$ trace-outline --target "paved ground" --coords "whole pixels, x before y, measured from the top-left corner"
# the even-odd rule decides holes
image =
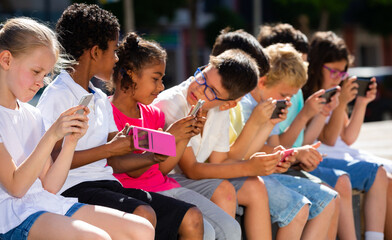
[[[367,122],[363,124],[360,134],[356,142],[352,146],[355,148],[362,149],[370,152],[376,155],[392,160],[392,120],[386,120],[388,121],[372,122]]]

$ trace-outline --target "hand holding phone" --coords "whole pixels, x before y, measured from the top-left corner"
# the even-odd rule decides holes
[[[175,137],[169,133],[161,131],[145,128],[134,126],[130,126],[126,132],[127,136],[130,132],[133,137],[134,147],[138,149],[163,155],[170,156],[176,156],[176,146]]]
[[[87,94],[81,97],[80,101],[79,101],[78,105],[85,106],[85,107],[88,106],[88,105],[91,100],[93,96],[92,92]],[[81,109],[77,111],[76,114],[82,114],[84,113],[84,109]]]
[[[285,151],[284,149],[284,153],[283,156],[280,161],[281,162],[285,162],[285,158],[288,157],[293,153],[294,149],[286,149]]]
[[[325,93],[319,97],[325,98],[326,100],[325,104],[329,103],[330,101],[331,103],[331,98],[335,95],[338,89],[339,88],[335,87],[325,90]]]
[[[287,101],[285,100],[277,100],[275,109],[274,110],[271,116],[271,119],[274,119],[279,118],[279,114],[281,114],[283,109],[285,109],[287,105]]]
[[[200,99],[199,99],[197,103],[190,113],[189,115],[191,115],[195,117],[196,117],[197,114],[200,109],[203,105],[205,101]]]
[[[358,84],[358,91],[357,96],[366,96],[367,91],[371,89],[369,87],[372,82],[370,77],[357,77],[357,78],[354,82]]]

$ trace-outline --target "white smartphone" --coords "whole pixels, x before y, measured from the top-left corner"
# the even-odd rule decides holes
[[[190,113],[189,115],[191,115],[195,117],[196,117],[197,114],[200,109],[203,105],[205,101],[200,99],[199,99],[197,103]]]
[[[90,93],[88,94],[87,94],[83,96],[82,97],[80,100],[78,105],[87,106],[88,106],[88,105],[91,100],[93,96],[93,95],[94,94]],[[82,114],[85,112],[83,111],[85,110],[81,109],[77,111],[76,114]]]

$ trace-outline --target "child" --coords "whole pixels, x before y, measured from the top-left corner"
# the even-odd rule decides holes
[[[50,73],[58,58],[60,46],[53,32],[45,26],[27,18],[15,18],[7,21],[0,31],[0,82],[1,86],[0,103],[0,153],[1,157],[0,184],[0,239],[55,239],[60,236],[64,239],[92,238],[97,239],[153,239],[154,233],[152,225],[145,219],[108,208],[77,203],[75,199],[69,199],[55,195],[60,189],[66,178],[78,139],[86,133],[88,108],[79,106],[71,108],[62,113],[49,129],[44,134],[42,119],[39,111],[27,103],[43,85],[43,78]],[[54,163],[50,154],[56,142],[64,137],[64,146]],[[83,115],[75,114],[78,109],[86,111]]]
[[[318,139],[324,143],[332,146],[335,145],[337,149],[341,146],[352,143],[358,134],[364,115],[367,104],[375,98],[376,90],[375,78],[372,79],[373,84],[365,97],[357,97],[357,98],[350,120],[348,117],[346,111],[348,103],[355,98],[357,92],[356,88],[355,77],[347,78],[347,70],[349,63],[349,53],[344,41],[332,32],[319,32],[315,34],[311,43],[308,57],[309,63],[309,80],[303,89],[305,98],[313,92],[322,88],[327,89],[338,85],[343,81],[341,87],[342,88],[338,103],[330,115],[322,114],[315,116],[309,127],[317,130],[308,130],[318,132],[322,129]],[[366,191],[365,216],[366,226],[365,238],[374,239],[382,239],[383,235],[386,210],[387,188],[388,182],[385,169],[378,164],[353,160],[336,159],[326,158],[320,165],[321,168],[316,169],[313,173],[318,176],[332,186],[334,185],[335,175],[334,169],[342,170],[349,173],[353,188]],[[322,152],[328,149],[322,146],[320,150]]]
[[[294,239],[313,239],[317,236],[322,238],[327,235],[327,231],[335,205],[335,200],[336,192],[303,178],[296,178],[290,175],[275,174],[262,177],[267,187],[272,218],[274,222],[278,222],[279,227],[278,236],[282,239],[286,239],[290,236]],[[266,141],[270,132],[273,131],[274,125],[282,119],[270,119],[272,112],[264,110],[261,106],[270,98],[279,99],[285,99],[289,102],[289,97],[296,93],[306,80],[306,67],[302,61],[300,56],[291,46],[282,44],[265,49],[270,59],[270,71],[264,76],[260,78],[257,87],[248,94],[241,100],[241,104],[246,112],[252,112],[251,116],[245,116],[249,119],[244,128],[249,125],[252,118],[257,113],[263,112],[263,118],[258,118],[259,122],[263,122],[260,127],[264,131],[263,135],[259,133],[252,139],[252,143],[247,147],[251,151],[247,154],[253,154],[254,149],[261,149],[261,145]],[[309,219],[305,227],[298,232],[297,226],[289,221],[282,221],[292,216],[284,209],[290,209],[290,214],[298,211],[306,204],[310,204],[309,208],[303,208],[307,211],[305,221]],[[281,197],[283,191],[289,193]],[[260,94],[260,88],[264,90],[263,94]],[[238,136],[236,141],[241,141]],[[258,145],[258,147],[251,146]]]
[[[137,189],[123,188],[113,175],[113,170],[108,164],[120,163],[122,172],[149,166],[161,160],[158,156],[149,153],[141,155],[130,153],[133,151],[131,137],[117,130],[113,119],[112,108],[105,94],[89,81],[94,75],[105,80],[109,80],[113,71],[114,64],[118,61],[116,50],[118,45],[119,25],[115,16],[95,5],[79,4],[73,4],[64,11],[56,26],[56,30],[66,53],[78,62],[62,73],[46,88],[39,101],[38,106],[44,117],[44,121],[46,128],[50,125],[62,110],[77,104],[79,98],[89,92],[94,94],[93,98],[89,105],[91,110],[89,117],[89,129],[84,137],[78,142],[72,163],[72,167],[61,193],[65,197],[77,197],[80,202],[97,204],[144,216],[156,226],[156,238],[161,239],[175,239],[179,233],[180,237],[199,236],[203,234],[202,215],[193,205],[154,193],[150,193]],[[56,145],[54,153],[61,148],[61,140]]]
[[[227,195],[220,195],[221,189],[235,188],[236,193],[230,197],[231,201],[237,199],[239,205],[245,205],[245,226],[247,238],[271,238],[267,192],[264,186],[259,178],[250,176],[264,175],[267,168],[266,165],[276,164],[281,156],[280,152],[269,155],[257,154],[247,161],[241,161],[233,159],[228,159],[229,145],[229,120],[228,109],[235,106],[240,97],[255,87],[258,78],[259,68],[254,60],[239,50],[229,50],[217,56],[211,56],[208,66],[197,69],[194,76],[177,86],[162,92],[153,104],[159,108],[165,113],[166,121],[166,126],[187,115],[192,105],[200,99],[205,100],[202,114],[207,117],[202,133],[192,138],[179,163],[179,168],[173,176],[183,187],[192,189],[207,197],[234,217],[235,213],[233,206],[227,206]],[[233,186],[221,185],[226,181],[223,179],[228,179]]]
[[[279,124],[279,143],[287,148],[295,147],[298,152],[296,157],[300,171],[289,169],[288,174],[306,177],[318,183],[323,183],[320,179],[304,171],[311,171],[317,167],[322,157],[321,155],[313,145],[307,145],[314,142],[317,133],[310,131],[305,131],[306,126],[315,115],[321,112],[327,112],[330,107],[337,101],[338,93],[333,96],[331,102],[326,104],[324,99],[320,97],[325,91],[322,89],[314,93],[304,102],[303,96],[301,88],[291,99],[292,106],[288,108],[287,118]],[[342,172],[335,184],[334,189],[339,192],[338,201],[338,207],[335,213],[328,233],[330,238],[335,238],[337,232],[340,239],[352,239],[356,238],[352,206],[351,183],[348,175]],[[297,51],[302,55],[302,59],[306,61],[309,49],[307,37],[301,32],[288,24],[277,24],[273,26],[261,26],[258,39],[264,48],[277,43],[287,43],[292,44]],[[318,142],[315,146],[321,146]]]
[[[166,51],[155,42],[146,40],[140,37],[135,33],[129,33],[124,38],[117,52],[119,59],[114,69],[113,79],[115,86],[114,96],[110,98],[113,109],[114,119],[119,130],[123,129],[126,124],[154,129],[164,128],[165,120],[164,114],[156,107],[149,105],[164,88],[162,80],[165,74]],[[170,157],[163,162],[155,164],[142,172],[134,171],[113,175],[120,181],[124,187],[138,188],[148,191],[157,192],[196,205],[203,213],[205,220],[204,239],[240,239],[240,233],[239,224],[221,209],[203,196],[191,190],[181,187],[174,179],[166,176],[178,162],[190,138],[198,134],[203,126],[203,119],[186,116],[170,126],[166,131],[174,135],[177,143],[177,157]],[[210,224],[214,226],[215,231],[218,235],[216,236]]]

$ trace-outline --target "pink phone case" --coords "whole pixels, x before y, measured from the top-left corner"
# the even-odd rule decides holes
[[[176,156],[176,146],[175,137],[168,133],[161,131],[154,130],[140,127],[132,126],[132,131],[134,143],[135,148],[164,155],[169,156]]]
[[[284,154],[280,161],[280,162],[284,162],[286,157],[290,156],[294,150],[295,149],[288,149],[284,151]]]

